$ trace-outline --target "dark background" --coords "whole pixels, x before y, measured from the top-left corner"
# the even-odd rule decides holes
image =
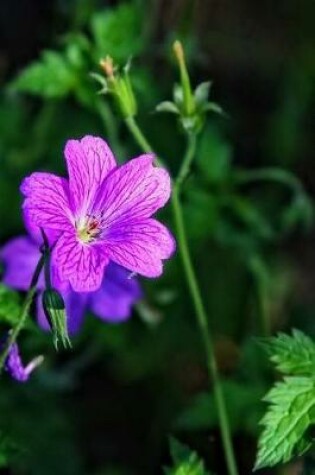
[[[174,173],[178,167],[184,147],[184,139],[173,116],[151,114],[157,103],[169,97],[178,74],[170,50],[175,37],[183,39],[193,84],[210,79],[214,82],[210,96],[227,111],[227,118],[209,116],[185,195],[185,211],[189,224],[189,238],[216,343],[216,351],[222,376],[226,379],[226,390],[241,475],[250,473],[254,462],[259,420],[264,410],[261,398],[273,381],[274,375],[256,337],[268,333],[297,327],[314,336],[314,281],[315,269],[313,216],[305,203],[296,204],[289,188],[276,182],[255,184],[239,188],[230,186],[230,177],[238,168],[282,167],[301,180],[312,202],[315,186],[314,150],[315,56],[314,26],[315,3],[311,1],[189,0],[133,0],[134,18],[130,23],[128,13],[104,35],[104,42],[90,29],[94,16],[115,12],[122,2],[23,0],[0,0],[0,80],[3,87],[0,97],[0,242],[23,232],[18,187],[21,178],[35,169],[63,170],[61,150],[66,139],[92,133],[108,137],[119,159],[124,160],[140,153],[112,107],[108,108],[110,116],[103,121],[93,100],[98,86],[87,76],[90,71],[99,71],[97,62],[101,55],[110,54],[121,64],[134,55],[132,72],[139,104],[139,122]],[[162,473],[162,466],[170,464],[168,438],[171,433],[198,451],[215,474],[223,475],[225,471],[214,406],[198,403],[194,414],[188,411],[196,397],[209,390],[203,352],[178,255],[166,267],[164,277],[155,282],[143,282],[147,298],[129,322],[118,327],[106,325],[89,315],[81,335],[75,338],[73,351],[55,354],[49,336],[32,327],[22,335],[21,344],[25,358],[44,351],[47,361],[28,385],[20,386],[6,378],[1,381],[0,402],[0,458],[2,473],[25,474],[43,474],[142,475]],[[76,69],[81,89],[54,94],[28,90],[14,81],[18,74],[47,49],[63,52],[70,43],[78,44],[77,34],[86,36],[93,46]],[[301,468],[301,464],[285,468],[281,473],[294,474]],[[174,229],[167,209],[161,216]],[[47,81],[56,81],[53,70]]]

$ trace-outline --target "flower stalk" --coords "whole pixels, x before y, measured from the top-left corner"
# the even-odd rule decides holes
[[[237,465],[235,459],[230,428],[224,397],[218,371],[214,350],[213,341],[206,312],[197,280],[189,249],[184,221],[180,196],[182,184],[187,176],[192,161],[196,150],[196,134],[188,134],[188,141],[187,150],[185,155],[177,178],[173,184],[173,191],[171,200],[173,213],[176,229],[179,250],[182,260],[187,282],[191,295],[197,320],[204,346],[207,358],[207,364],[210,377],[212,381],[215,400],[218,413],[221,434],[225,455],[229,475],[238,475]],[[142,150],[147,153],[152,152],[152,148],[133,117],[129,117],[125,122],[130,132]]]
[[[0,375],[3,369],[11,348],[16,342],[19,335],[24,326],[34,297],[37,289],[37,283],[41,272],[45,263],[46,257],[46,252],[45,249],[37,265],[31,281],[30,287],[26,295],[17,323],[10,333],[3,350],[0,356]]]

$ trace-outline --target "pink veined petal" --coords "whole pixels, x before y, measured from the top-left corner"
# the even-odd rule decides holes
[[[68,224],[71,219],[71,213],[69,205],[69,194],[68,183],[65,179],[49,173],[36,172],[25,178],[22,183],[20,188],[25,198],[23,205],[23,210],[30,227],[37,226],[50,229],[62,230],[62,228]]]
[[[39,226],[34,224],[32,220],[28,215],[27,210],[23,209],[23,219],[25,227],[34,242],[40,247],[43,243],[43,237]],[[47,238],[50,245],[52,246],[55,242],[61,233],[61,229],[49,229],[45,228],[44,232],[45,232]]]
[[[74,211],[78,213],[85,213],[89,207],[90,203],[94,198],[96,191],[107,175],[116,165],[114,156],[106,142],[100,138],[92,136],[86,136],[80,140],[69,140],[66,144],[64,152],[67,164],[69,179],[69,185]]]
[[[131,271],[147,277],[157,277],[162,274],[163,269],[162,260],[169,258],[176,248],[175,241],[171,234],[165,226],[154,219],[136,219],[131,221],[117,224],[111,227],[106,237],[103,242],[110,259]]]
[[[97,215],[101,214],[103,223],[106,228],[116,221],[135,218],[148,218],[168,201],[171,192],[170,177],[167,171],[161,168],[154,167],[152,163],[154,158],[153,154],[147,154],[134,159],[122,166],[113,170],[104,181],[99,190],[96,196],[92,211]]]
[[[97,290],[101,285],[105,266],[108,264],[108,258],[103,248],[95,245],[86,245],[79,242],[76,238],[74,230],[70,229],[63,233],[57,242],[53,251],[53,261],[57,271],[60,282],[69,281],[74,291],[79,292],[88,292]]]

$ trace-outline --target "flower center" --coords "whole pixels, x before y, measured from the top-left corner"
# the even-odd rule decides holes
[[[97,219],[93,216],[88,216],[87,218],[81,219],[76,223],[76,227],[77,235],[78,239],[83,243],[87,244],[92,242],[97,238],[100,233],[100,223],[98,219]]]

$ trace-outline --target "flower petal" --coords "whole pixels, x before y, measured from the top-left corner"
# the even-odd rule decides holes
[[[108,262],[108,258],[102,247],[94,245],[86,245],[77,241],[74,230],[68,229],[59,239],[53,251],[53,262],[61,282],[69,281],[74,291],[79,292],[88,292],[97,290],[100,286],[102,281],[104,269]]]
[[[107,175],[116,165],[114,156],[106,142],[100,138],[91,136],[86,136],[80,140],[69,140],[66,144],[64,152],[67,163],[69,178],[69,184],[74,210],[77,212],[85,213],[94,197],[96,191]]]
[[[43,238],[41,230],[39,226],[34,224],[32,220],[28,215],[28,214],[24,209],[23,214],[23,219],[25,227],[32,240],[35,245],[35,242],[39,248],[43,243]],[[60,229],[49,229],[45,228],[45,234],[47,238],[50,245],[52,246],[55,242],[60,234]]]
[[[157,277],[163,272],[162,259],[168,259],[176,248],[174,239],[166,227],[154,219],[138,219],[115,224],[109,229],[107,234],[103,241],[107,254],[111,260],[134,272],[147,277]]]
[[[31,226],[37,226],[45,228],[61,230],[71,219],[71,215],[69,203],[69,192],[67,180],[49,173],[36,172],[24,179],[21,185],[21,191],[25,197],[23,208],[26,218]]]
[[[116,323],[126,320],[131,314],[131,306],[142,297],[142,293],[140,285],[136,278],[129,278],[130,272],[123,268],[111,262],[106,268],[102,285],[98,291],[91,293],[89,307],[96,316],[106,321]]]
[[[73,335],[77,333],[80,329],[82,325],[85,311],[87,306],[88,298],[88,294],[80,293],[70,291],[62,294],[64,299],[66,310],[67,322],[67,326],[69,335]],[[48,322],[43,308],[42,299],[42,294],[39,294],[37,298],[37,320],[42,329],[48,331],[50,330],[50,326]]]
[[[3,283],[11,287],[20,290],[28,290],[34,272],[37,264],[40,258],[40,252],[38,247],[28,236],[20,236],[13,239],[6,243],[0,250],[0,258],[4,265],[4,272]],[[44,288],[44,279],[42,274],[39,279],[38,288]]]
[[[101,215],[105,228],[117,220],[122,220],[134,218],[148,218],[168,201],[171,192],[170,177],[167,171],[161,168],[154,167],[152,163],[154,158],[153,154],[147,154],[139,157],[112,171],[104,181],[96,196],[92,211],[97,215]]]

